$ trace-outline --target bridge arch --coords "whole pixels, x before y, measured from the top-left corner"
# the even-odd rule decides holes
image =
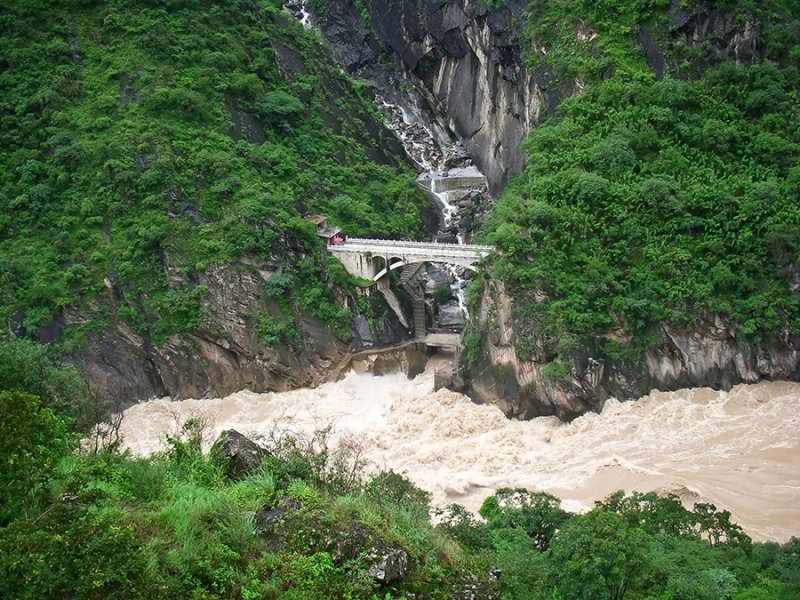
[[[391,271],[408,264],[431,262],[449,264],[476,271],[478,262],[492,251],[494,247],[483,245],[463,245],[422,242],[362,239],[350,238],[344,243],[327,247],[330,253],[340,259],[349,273],[377,282]]]
[[[462,264],[444,260],[426,259],[417,259],[409,261],[401,260],[390,263],[390,266],[384,268],[377,272],[371,279],[376,282],[392,271],[407,265],[416,264],[433,263],[455,265],[464,268],[473,272],[477,272],[478,270],[477,266],[473,264]]]
[[[411,263],[408,262],[401,257],[393,257],[388,259],[385,266],[380,270],[376,272],[372,279],[373,281],[377,281],[390,272]],[[416,261],[419,262],[425,262],[423,261]]]
[[[386,258],[383,256],[377,255],[379,256],[372,256],[367,259],[370,265],[370,274],[369,278],[377,282],[376,276],[377,278],[378,274],[384,271],[386,267]]]

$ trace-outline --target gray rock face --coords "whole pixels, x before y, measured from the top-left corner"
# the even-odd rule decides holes
[[[344,0],[337,0],[318,21],[337,58],[351,72],[378,79],[397,56],[402,79],[409,81],[426,97],[430,106],[462,140],[466,149],[487,177],[489,188],[493,193],[502,189],[510,176],[521,172],[524,159],[518,147],[530,129],[555,107],[557,96],[543,82],[548,78],[542,77],[536,82],[526,68],[516,39],[521,32],[514,17],[519,16],[527,3],[510,3],[511,8],[488,9],[485,4],[466,0],[432,0],[422,3],[405,0],[364,0],[376,38],[365,37],[363,24],[353,21],[353,8]]]
[[[160,344],[133,331],[122,320],[112,320],[101,335],[87,334],[87,344],[70,356],[103,398],[113,402],[113,406],[124,408],[138,401],[154,397],[171,396],[175,398],[220,397],[245,388],[255,391],[281,391],[318,385],[336,376],[338,366],[350,350],[350,343],[340,339],[325,325],[313,319],[302,319],[299,323],[298,341],[268,346],[256,331],[261,314],[280,314],[280,308],[266,292],[266,282],[280,271],[285,260],[278,257],[267,260],[245,255],[237,263],[211,266],[203,272],[187,274],[165,255],[164,266],[171,287],[203,285],[208,289],[203,298],[204,321],[201,327],[189,333],[169,337]],[[98,313],[116,315],[123,293],[107,280],[107,291],[92,303],[85,312],[66,311],[58,326],[58,330],[90,321]],[[366,318],[360,317],[355,324],[358,339],[365,345],[388,345],[400,341],[404,334],[403,328],[390,317],[376,319],[372,332]]]
[[[426,295],[431,296],[436,296],[440,294],[449,294],[450,290],[450,278],[448,272],[441,266],[435,263],[427,263],[424,268],[424,290]]]
[[[227,474],[230,479],[238,480],[255,471],[260,465],[266,455],[267,451],[254,442],[235,430],[227,430],[222,432],[212,447],[212,453],[227,459]]]
[[[675,2],[669,11],[669,44],[692,53],[691,68],[695,71],[701,72],[722,62],[731,59],[743,64],[752,64],[764,58],[765,50],[761,36],[761,26],[750,17],[742,21],[734,14],[720,10],[710,9],[691,12],[681,8],[679,3]],[[681,56],[670,56],[665,49],[656,43],[649,27],[644,25],[640,27],[637,41],[644,48],[648,63],[658,79],[663,78],[667,72],[679,78],[690,74],[682,72]]]
[[[460,328],[464,326],[466,321],[464,311],[454,302],[450,302],[446,304],[438,306],[438,318],[439,326],[444,328],[455,327]]]
[[[381,550],[373,551],[368,558],[369,563],[368,572],[371,577],[381,584],[385,584],[401,580],[405,577],[408,569],[408,555],[403,549],[396,547],[391,547]]]
[[[482,353],[464,374],[468,394],[477,401],[496,404],[510,417],[529,418],[544,415],[555,415],[564,420],[570,420],[586,412],[600,409],[609,396],[625,400],[638,398],[654,389],[673,390],[688,387],[708,386],[719,389],[728,389],[739,383],[750,383],[765,379],[800,380],[800,335],[787,330],[766,346],[756,349],[736,338],[729,322],[716,315],[704,314],[691,327],[675,328],[667,324],[661,326],[661,340],[639,359],[597,360],[588,348],[579,349],[566,359],[567,374],[556,380],[547,376],[548,356],[536,355],[521,360],[514,347],[523,331],[534,346],[542,345],[531,328],[515,316],[512,299],[505,291],[501,282],[496,281],[484,290],[477,328],[482,332]],[[614,340],[623,347],[631,341],[620,333]]]
[[[357,347],[362,348],[368,348],[374,346],[374,340],[367,319],[362,315],[357,315],[353,321],[353,334]]]
[[[353,72],[378,61],[381,54],[381,48],[371,34],[370,28],[366,25],[355,3],[341,2],[334,2],[329,5],[328,10],[322,25],[325,36],[337,51],[336,55],[337,59],[348,72]]]
[[[372,24],[368,28],[355,6],[345,0],[334,0],[317,19],[338,60],[350,72],[378,82],[397,66],[397,72],[388,78],[413,85],[436,115],[461,139],[467,151],[487,177],[490,192],[495,196],[512,176],[521,172],[525,158],[518,148],[530,130],[554,112],[557,102],[583,88],[581,81],[559,81],[546,66],[533,70],[526,66],[520,41],[526,39],[520,25],[529,0],[506,0],[495,7],[473,0],[363,0]],[[759,24],[750,19],[741,20],[732,13],[700,6],[694,13],[681,8],[681,2],[672,2],[667,30],[654,35],[647,23],[638,27],[637,42],[643,47],[650,67],[659,79],[669,73],[678,78],[693,75],[682,71],[686,56],[692,69],[699,72],[728,58],[747,65],[765,56]],[[684,49],[669,56],[667,47]],[[668,44],[656,42],[666,37]]]
[[[265,282],[274,274],[279,272],[280,261],[269,262],[252,257],[244,257],[236,264],[210,266],[206,271],[194,275],[195,283],[165,262],[171,285],[204,285],[209,290],[204,297],[205,321],[202,327],[191,333],[169,337],[157,346],[149,337],[135,333],[121,321],[113,321],[99,338],[90,333],[86,345],[71,356],[104,398],[121,400],[123,407],[147,398],[169,395],[175,397],[218,397],[246,388],[256,391],[280,391],[315,385],[327,380],[333,367],[341,361],[349,348],[320,322],[309,319],[301,321],[300,341],[294,349],[287,346],[268,347],[256,331],[259,313],[275,313],[277,307],[266,293]],[[104,310],[113,316],[117,311],[118,293],[110,282],[108,293],[89,308],[95,313]],[[64,318],[66,327],[91,319],[91,314],[67,312]]]

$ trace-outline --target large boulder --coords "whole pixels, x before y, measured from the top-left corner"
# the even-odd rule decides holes
[[[438,319],[440,327],[446,328],[453,327],[460,328],[464,326],[466,322],[466,317],[463,309],[455,302],[452,301],[438,307]]]
[[[369,562],[368,573],[378,583],[385,584],[401,580],[404,578],[408,570],[408,555],[403,549],[395,546],[389,546],[381,549],[373,549],[368,558]]]
[[[227,459],[227,474],[230,479],[241,479],[257,469],[268,452],[260,446],[242,434],[234,430],[223,431],[211,449],[213,454]]]

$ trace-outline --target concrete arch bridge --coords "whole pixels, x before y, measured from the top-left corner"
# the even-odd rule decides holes
[[[458,352],[461,346],[461,334],[438,333],[428,334],[426,324],[426,312],[423,293],[418,281],[421,268],[425,262],[434,262],[460,266],[473,271],[477,270],[476,264],[495,248],[487,245],[463,245],[440,243],[349,238],[346,242],[328,246],[329,253],[341,261],[349,273],[374,282],[402,324],[407,328],[413,324],[416,340],[424,341],[428,347],[451,348]],[[399,283],[409,295],[413,305],[413,320],[409,321],[404,313],[399,300],[390,288],[389,279],[385,277],[388,273],[403,267]]]
[[[443,263],[460,266],[475,271],[477,263],[495,248],[487,245],[466,244],[462,245],[441,243],[350,238],[344,243],[328,246],[329,253],[339,259],[350,273],[359,277],[377,282],[391,271],[410,264],[429,262]]]

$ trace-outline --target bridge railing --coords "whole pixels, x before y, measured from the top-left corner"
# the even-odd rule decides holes
[[[490,245],[472,244],[463,244],[432,242],[424,242],[400,240],[391,240],[367,238],[348,238],[345,242],[330,247],[330,249],[335,249],[339,248],[344,249],[349,245],[355,245],[385,247],[430,248],[440,250],[460,250],[469,251],[474,250],[493,251],[494,247]]]

